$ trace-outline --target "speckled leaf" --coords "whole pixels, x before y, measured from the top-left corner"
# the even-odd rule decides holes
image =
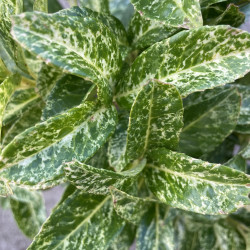
[[[139,12],[136,12],[133,17],[130,23],[128,32],[128,36],[131,44],[134,49],[137,49],[142,50],[150,46],[155,43],[172,36],[173,35],[180,31],[181,31],[181,29],[173,27],[166,25],[161,22],[154,20],[147,19],[141,15],[140,14]]]
[[[246,159],[250,159],[250,143],[242,150],[241,155]]]
[[[11,16],[14,14],[18,14],[22,12],[23,6],[23,0],[1,0],[0,5],[0,47],[1,47],[0,52],[0,57],[3,61],[7,68],[13,73],[19,73],[27,77],[28,77],[28,72],[26,68],[25,62],[22,50],[15,42],[12,37],[10,33],[11,25]]]
[[[179,141],[179,137],[183,124],[182,120],[183,118],[183,114],[182,101],[178,92],[173,85],[165,84],[156,81],[152,81],[144,86],[137,96],[131,110],[127,138],[127,142],[125,156],[127,162],[143,157],[143,156],[149,148],[164,147],[171,149],[176,149]]]
[[[55,14],[35,13],[27,13],[14,17],[12,33],[16,40],[25,48],[31,52],[36,54],[46,62],[51,63],[65,71],[84,78],[90,80],[98,86],[99,92],[99,96],[103,102],[108,103],[111,101],[111,86],[113,80],[120,69],[121,63],[121,58],[118,44],[114,35],[109,29],[95,18],[91,17],[82,17],[78,15],[66,16],[63,10]],[[81,10],[77,6],[74,10]],[[52,27],[49,29],[44,29],[44,27]]]
[[[40,98],[36,98],[34,102],[29,103],[29,104],[21,114],[21,116],[15,121],[4,135],[2,143],[3,147],[10,143],[14,138],[16,136],[24,131],[29,128],[34,126],[41,120],[42,110],[44,106],[44,102],[43,101],[40,96]]]
[[[1,138],[1,130],[3,123],[3,119],[5,110],[7,105],[10,100],[12,95],[20,83],[21,77],[18,75],[12,75],[7,78],[1,83],[0,84],[0,101],[1,99],[0,106],[0,140]]]
[[[235,88],[214,88],[216,89],[209,90],[199,93],[195,93],[189,96],[184,101],[184,127],[180,136],[180,151],[194,157],[199,157],[212,151],[220,144],[221,144],[228,135],[232,133],[237,123],[239,115],[241,99],[240,96]]]
[[[238,123],[235,129],[236,132],[244,134],[250,134],[250,73],[248,73],[245,77],[236,81],[232,86],[236,86],[239,93],[240,93],[241,97],[241,102],[240,115],[238,121]]]
[[[119,83],[117,90],[116,99],[121,106],[127,107],[131,107],[132,103],[142,86],[152,79],[158,79],[163,82],[172,84],[176,86],[183,97],[195,92],[200,91],[229,83],[243,76],[249,71],[250,65],[249,55],[250,41],[250,34],[246,32],[226,26],[215,26],[213,27],[205,26],[201,28],[188,31],[182,31],[168,39],[153,45],[139,56],[135,60],[130,69]]]
[[[30,106],[35,104],[38,101],[39,97],[34,88],[27,88],[29,89],[24,89],[16,90],[14,93],[11,97],[6,107],[4,114],[3,120],[3,124],[6,125],[10,123],[12,123],[26,111]]]
[[[134,6],[137,11],[141,12],[141,14],[150,19],[162,21],[171,26],[189,28],[193,28],[197,27],[202,26],[203,21],[202,20],[200,6],[198,0],[186,0],[182,1],[166,0],[131,0],[131,2]]]
[[[59,206],[52,213],[43,226],[41,231],[35,238],[28,250],[36,250],[39,248],[40,250],[61,249],[59,250],[68,249],[91,249],[95,250],[106,249],[119,234],[123,227],[124,223],[115,213],[112,206],[111,196],[106,197],[102,196],[85,194],[77,190],[70,196]]]
[[[52,67],[44,63],[43,63],[40,70],[38,74],[38,77],[36,83],[38,91],[42,98],[46,101],[47,97],[54,86],[55,86],[56,82],[60,80],[64,75],[58,68]]]
[[[41,192],[31,191],[15,187],[13,190],[14,192],[13,196],[11,196],[10,203],[13,214],[16,221],[20,229],[27,237],[32,238],[38,233],[40,229],[46,218],[46,213],[44,201]]]
[[[104,195],[109,194],[109,187],[112,186],[119,188],[121,188],[125,185],[127,185],[128,181],[134,182],[134,180],[142,171],[146,164],[146,160],[142,160],[141,162],[137,162],[134,167],[126,171],[120,172],[116,172],[109,170],[96,168],[77,161],[66,163],[65,171],[66,177],[69,182],[77,187],[77,188],[89,193],[98,194],[102,194]]]
[[[222,165],[205,162],[201,160],[192,158],[183,154],[167,150],[167,149],[160,149],[151,150],[149,163],[146,168],[147,184],[150,189],[161,201],[178,208],[203,214],[212,214],[212,215],[229,213],[244,205],[250,203],[248,196],[250,184],[250,177],[241,172]]]
[[[71,108],[72,108],[80,104],[83,100],[89,89],[92,85],[92,83],[78,77],[70,75],[67,75],[59,79],[48,96],[46,100],[46,104],[45,108],[43,112],[42,120],[46,120],[54,116],[64,112]]]
[[[119,121],[117,125],[116,130],[111,138],[110,137],[108,148],[108,157],[110,166],[112,166],[115,170],[119,172],[120,170],[121,172],[124,167],[124,158],[126,147],[127,131],[129,120],[129,115],[125,112],[123,112],[118,114],[118,121]]]
[[[2,153],[1,167],[9,167],[0,171],[0,176],[8,180],[19,185],[30,186],[34,189],[40,189],[56,185],[64,180],[63,163],[75,159],[82,161],[86,161],[105,143],[107,139],[114,130],[117,117],[114,107],[106,108],[97,103],[85,102],[80,105],[67,111],[67,112],[51,118],[44,122],[40,123],[33,127],[26,130],[22,133],[15,137],[13,141],[5,147]]]
[[[225,165],[237,170],[241,171],[245,173],[246,173],[246,161],[243,156],[239,154],[237,155],[236,155],[231,159],[224,164]]]
[[[161,207],[157,204],[150,207],[148,211],[143,217],[137,230],[136,247],[137,250],[147,250],[156,249],[154,250],[162,249],[167,250],[174,249],[175,240],[174,235],[175,227],[174,220],[175,214],[174,210],[167,211],[169,210],[165,207]]]
[[[109,6],[111,14],[119,19],[123,24],[127,29],[130,20],[133,14],[134,10],[133,6],[130,2],[130,0],[109,0]]]
[[[155,200],[147,198],[141,198],[132,196],[116,188],[112,187],[110,189],[112,195],[114,206],[115,209],[118,215],[129,222],[134,224],[138,224],[140,221],[142,217],[147,211],[149,206],[154,202],[156,202]]]
[[[79,0],[79,6],[82,7],[86,7],[98,12],[110,13],[109,12],[109,0]]]
[[[13,194],[12,190],[9,185],[5,180],[0,179],[0,197],[6,197]]]
[[[7,77],[9,77],[7,76],[11,74],[10,73],[1,59],[0,57],[0,82],[2,81]]]
[[[33,7],[34,11],[39,11],[47,13],[48,11],[48,0],[36,0],[34,1],[34,5]]]

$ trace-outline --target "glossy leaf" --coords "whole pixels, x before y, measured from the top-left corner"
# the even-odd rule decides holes
[[[45,205],[41,193],[15,187],[13,196],[11,196],[10,203],[13,214],[18,225],[20,229],[27,237],[32,238],[38,233],[40,229],[46,218],[46,214]]]
[[[232,133],[237,123],[239,115],[241,99],[240,96],[235,88],[215,88],[215,89],[193,94],[188,97],[184,102],[184,127],[180,136],[180,151],[194,157],[199,157],[212,151],[221,143],[222,143],[227,136]]]
[[[181,31],[181,29],[162,24],[161,22],[153,20],[147,19],[144,17],[138,12],[136,12],[131,20],[128,32],[128,35],[133,48],[141,50],[146,48],[157,42],[161,41],[166,38],[170,37],[180,31]]]
[[[222,165],[205,162],[198,159],[195,159],[180,153],[173,152],[166,149],[155,149],[150,152],[150,159],[146,169],[146,174],[148,186],[153,193],[162,201],[174,207],[203,214],[209,214],[213,215],[220,214],[226,214],[233,211],[242,206],[250,203],[248,196],[250,183],[250,178],[243,173]]]
[[[195,0],[186,0],[179,2],[168,0],[155,1],[151,0],[131,0],[132,3],[137,11],[141,12],[141,14],[150,19],[162,21],[169,25],[177,27],[192,28],[202,26],[201,10],[200,9],[199,1]]]
[[[110,13],[109,12],[109,0],[80,0],[79,2],[79,6],[82,7],[86,7],[98,12]]]
[[[85,194],[79,191],[76,191],[71,195],[59,206],[52,213],[43,226],[41,231],[35,238],[29,249],[30,250],[38,248],[42,250],[44,249],[48,250],[53,249],[106,249],[119,234],[122,229],[124,224],[122,220],[117,216],[113,210],[110,196],[106,197],[102,196]]]
[[[114,130],[116,123],[116,112],[113,107],[107,108],[92,102],[85,102],[80,105],[67,111],[67,112],[51,118],[44,122],[40,123],[33,127],[26,130],[22,133],[15,137],[13,141],[4,148],[1,158],[1,167],[6,167],[0,172],[0,176],[19,185],[31,186],[40,189],[56,185],[64,180],[63,167],[63,162],[70,161],[74,159],[82,161],[86,161],[105,143],[107,139]]]
[[[143,157],[143,156],[149,148],[164,147],[171,149],[176,149],[178,145],[179,137],[183,124],[182,121],[183,112],[182,103],[179,93],[174,86],[167,84],[159,83],[156,81],[152,81],[143,87],[137,96],[131,110],[127,138],[127,142],[125,156],[127,161],[134,160]]]
[[[36,54],[48,63],[53,64],[64,71],[84,78],[92,81],[98,86],[99,92],[99,96],[104,103],[109,103],[111,99],[111,84],[114,78],[120,69],[121,61],[118,45],[115,37],[109,29],[95,18],[91,17],[82,18],[81,16],[77,15],[77,11],[82,11],[77,7],[75,7],[76,12],[75,16],[65,16],[63,11],[50,15],[42,13],[27,13],[19,16],[15,16],[12,33],[15,38],[20,44],[31,52]],[[45,29],[43,25],[53,27],[53,30]],[[98,34],[95,30],[99,30]]]
[[[219,26],[211,27],[205,26],[198,29],[193,29],[189,31],[182,31],[168,39],[153,45],[147,50],[137,57],[130,69],[119,83],[117,90],[116,99],[119,105],[127,108],[131,107],[133,101],[143,85],[152,79],[157,79],[163,82],[172,84],[176,86],[180,92],[182,98],[194,92],[200,91],[229,83],[245,75],[249,69],[249,57],[250,37],[249,33],[226,26]]]
[[[77,161],[66,163],[65,171],[66,177],[70,183],[74,185],[78,188],[88,193],[98,194],[102,194],[104,195],[109,194],[109,187],[114,186],[118,188],[121,188],[129,182],[129,181],[134,182],[134,180],[141,172],[146,165],[146,161],[142,160],[141,162],[137,162],[134,167],[126,171],[120,172],[119,173],[109,170],[96,168]]]

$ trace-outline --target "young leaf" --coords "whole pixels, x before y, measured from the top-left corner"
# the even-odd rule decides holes
[[[237,123],[239,115],[241,99],[236,89],[234,88],[214,88],[216,89],[209,90],[199,93],[195,93],[189,96],[184,102],[184,127],[180,136],[180,151],[194,157],[199,157],[212,151],[233,131]]]
[[[109,0],[79,0],[79,6],[82,7],[86,7],[91,9],[97,12],[102,12],[107,13],[111,12],[109,10]]]
[[[181,29],[162,24],[161,22],[147,19],[140,14],[139,12],[136,12],[131,20],[128,32],[128,36],[131,44],[134,49],[138,49],[141,50],[145,49],[155,43],[172,36],[173,35],[180,31],[181,31]]]
[[[15,187],[13,190],[15,195],[11,196],[10,202],[11,208],[14,215],[16,221],[20,229],[27,237],[32,238],[38,233],[40,229],[46,218],[46,214],[45,205],[41,193]]]
[[[134,180],[142,171],[146,164],[146,160],[142,160],[141,162],[137,162],[134,167],[129,170],[118,173],[110,170],[96,168],[77,161],[66,163],[65,172],[67,178],[69,182],[78,188],[88,193],[108,195],[109,193],[109,187],[114,186],[121,189],[124,185],[128,185],[129,181],[134,182]]]
[[[192,158],[183,154],[167,150],[168,149],[155,149],[150,152],[150,158],[149,163],[146,168],[146,180],[149,188],[161,201],[178,208],[203,214],[209,214],[213,215],[220,214],[225,214],[234,211],[245,204],[249,204],[250,202],[248,197],[250,182],[250,177],[243,173],[222,165],[205,162],[201,160]]]
[[[117,216],[113,210],[112,204],[110,196],[105,197],[96,195],[85,194],[77,190],[59,205],[53,212],[44,224],[41,231],[35,238],[28,250],[35,250],[39,248],[40,250],[61,249],[107,249],[114,239],[118,236],[122,229],[124,224],[122,220]]]
[[[176,149],[178,145],[179,137],[183,124],[182,121],[183,111],[181,98],[176,88],[172,85],[160,83],[156,81],[152,81],[144,86],[138,94],[131,109],[129,124],[127,135],[127,142],[125,155],[127,162],[143,157],[148,148],[161,147],[165,147],[171,149]]]
[[[12,95],[20,83],[21,78],[18,74],[7,77],[2,83],[0,83],[0,101],[1,99],[0,108],[0,141],[1,139],[1,130],[3,122],[4,113],[8,102],[9,102]]]
[[[153,45],[145,51],[135,60],[130,69],[119,83],[117,89],[116,101],[123,107],[131,107],[132,103],[142,86],[152,79],[158,79],[163,82],[172,84],[176,86],[183,97],[194,92],[212,88],[229,83],[242,76],[248,72],[250,67],[249,62],[250,34],[246,32],[226,26],[215,26],[213,27],[205,26],[198,29],[194,29],[189,31],[182,31],[168,39]]]
[[[148,18],[157,20],[162,21],[171,26],[189,28],[193,28],[202,26],[202,22],[200,6],[198,0],[186,0],[179,2],[172,0],[166,0],[156,1],[150,0],[146,1],[142,0],[131,0],[132,3],[137,11],[141,12],[141,14]]]
[[[106,108],[98,104],[90,102],[85,102],[80,105],[67,111],[67,112],[51,118],[44,122],[38,124],[15,137],[13,141],[4,148],[1,158],[1,167],[9,167],[0,171],[0,176],[14,183],[29,186],[40,189],[53,186],[63,181],[64,177],[63,172],[63,163],[75,159],[82,161],[86,161],[105,143],[107,139],[114,130],[116,123],[116,110],[112,107]]]
[[[91,17],[82,17],[77,15],[65,16],[63,11],[54,14],[34,13],[26,13],[19,16],[15,16],[12,33],[15,38],[23,47],[36,54],[45,61],[53,64],[64,71],[84,78],[92,81],[98,86],[99,92],[99,96],[103,102],[110,103],[111,99],[111,84],[120,69],[121,63],[121,56],[119,50],[118,44],[115,37],[109,29],[95,18]],[[53,29],[44,29],[44,27],[50,27]],[[79,8],[75,7],[76,13]]]

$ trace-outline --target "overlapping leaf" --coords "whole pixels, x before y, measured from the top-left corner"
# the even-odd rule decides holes
[[[114,186],[121,189],[124,185],[128,188],[134,182],[136,178],[142,171],[146,164],[146,160],[142,160],[141,162],[137,162],[132,168],[126,171],[120,172],[116,172],[109,170],[96,168],[77,161],[70,162],[66,164],[65,172],[68,180],[79,189],[83,190],[86,192],[96,194],[101,194],[105,195],[109,193],[109,187]]]
[[[241,99],[236,89],[234,88],[215,88],[215,89],[193,94],[188,97],[184,102],[184,127],[180,136],[180,151],[194,157],[199,157],[212,151],[233,131],[237,123],[239,115]]]
[[[112,205],[111,197],[107,195],[107,197],[95,195],[85,194],[79,191],[75,191],[71,196],[64,200],[62,204],[58,206],[44,224],[41,231],[35,238],[29,249],[30,250],[38,248],[42,250],[59,249],[107,249],[117,235],[118,236],[122,229],[124,224],[122,220],[115,214]]]
[[[11,197],[10,202],[11,208],[14,215],[16,221],[20,229],[27,237],[32,238],[38,233],[40,229],[46,218],[46,213],[44,201],[41,193],[35,191],[31,191],[15,187],[14,188],[14,193]]]
[[[162,21],[169,25],[177,27],[192,28],[202,26],[202,22],[200,6],[198,0],[186,0],[182,1],[166,0],[156,1],[150,0],[144,1],[146,0],[131,0],[132,3],[137,11],[141,12],[141,14],[148,18],[157,20]]]
[[[13,194],[12,190],[9,185],[5,180],[0,179],[0,197],[6,197]]]
[[[110,13],[109,12],[109,0],[80,0],[79,2],[79,6],[82,7],[86,7],[98,12]]]
[[[64,10],[60,12],[50,15],[42,13],[27,13],[19,16],[15,16],[12,33],[15,38],[23,47],[36,54],[48,63],[51,63],[65,71],[90,80],[98,86],[99,92],[99,96],[103,102],[108,103],[111,101],[111,83],[120,69],[121,59],[118,44],[115,37],[109,29],[95,18],[91,17],[82,17],[77,15],[78,6],[71,11],[76,10],[76,14],[68,16],[64,15]],[[43,29],[47,26],[52,29]]]
[[[150,152],[151,163],[147,164],[146,172],[147,182],[150,189],[160,200],[174,207],[180,208],[182,209],[204,214],[223,214],[231,212],[244,205],[250,203],[248,196],[250,183],[250,178],[243,173],[222,165],[209,163],[189,157],[183,154],[170,151],[166,149],[155,149]]]
[[[212,27],[204,26],[204,27],[187,31],[182,31],[168,39],[153,45],[136,59],[125,76],[120,82],[117,89],[116,100],[122,106],[127,107],[131,107],[132,103],[142,86],[152,79],[158,79],[163,82],[170,83],[176,86],[183,97],[194,92],[212,88],[229,83],[240,77],[244,76],[248,72],[250,67],[249,62],[250,35],[246,32],[226,26],[218,26]]]
[[[36,0],[34,1],[34,5],[33,7],[34,11],[39,11],[47,13],[48,11],[48,0]]]
[[[6,146],[2,152],[1,159],[1,168],[6,167],[0,172],[0,176],[11,182],[21,185],[30,185],[34,188],[44,188],[55,185],[63,181],[63,168],[62,163],[66,161],[70,161],[74,158],[81,161],[87,160],[105,143],[107,139],[114,130],[116,123],[116,110],[112,107],[106,108],[99,104],[91,102],[84,102],[78,106],[71,109],[64,113],[51,118],[28,129],[14,138],[12,142]]]

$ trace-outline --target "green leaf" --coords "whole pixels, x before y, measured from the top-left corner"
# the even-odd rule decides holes
[[[220,144],[224,141],[225,138],[233,132],[238,120],[240,109],[241,99],[236,89],[234,88],[214,88],[216,89],[209,90],[199,93],[195,93],[189,96],[184,101],[184,127],[180,136],[180,151],[194,157],[199,157],[212,151]]]
[[[1,99],[0,106],[0,140],[1,138],[1,130],[3,122],[4,113],[7,105],[10,100],[11,97],[14,92],[19,84],[20,84],[21,77],[20,76],[16,74],[16,75],[9,76],[9,77],[5,79],[1,84],[0,82],[0,101]]]
[[[248,145],[242,150],[241,155],[246,159],[250,159],[250,143],[248,143]]]
[[[9,185],[5,180],[0,179],[0,197],[6,197],[13,194],[12,190]]]
[[[138,94],[131,109],[129,124],[127,135],[127,142],[125,155],[126,161],[130,162],[131,161],[143,157],[143,156],[149,148],[164,147],[171,149],[176,149],[179,141],[179,135],[183,126],[182,119],[183,114],[182,101],[178,92],[174,86],[169,84],[164,84],[156,81],[152,81],[144,86]]]
[[[227,166],[232,167],[232,168],[243,172],[246,173],[246,160],[239,154],[237,155],[236,155],[231,159],[227,162],[224,164]]]
[[[172,0],[163,0],[159,1],[147,0],[148,1],[142,0],[131,0],[132,3],[137,11],[141,12],[141,14],[150,19],[162,21],[171,26],[189,28],[194,28],[202,26],[202,22],[200,6],[198,0],[187,0],[179,2]]]
[[[158,203],[149,208],[147,213],[143,217],[137,231],[136,246],[136,250],[167,249],[174,249],[175,240],[174,235],[175,227],[174,223],[175,211],[171,209],[170,211],[165,207],[160,207]],[[175,248],[178,249],[180,248]]]
[[[67,73],[71,73],[84,78],[90,80],[98,86],[98,94],[102,101],[109,104],[111,100],[111,89],[112,83],[121,66],[121,57],[118,44],[114,35],[109,29],[95,18],[90,16],[84,18],[78,14],[82,10],[77,7],[70,10],[75,11],[75,15],[67,16],[63,13],[68,11],[64,10],[54,14],[34,13],[27,13],[14,17],[14,24],[12,33],[16,40],[25,48],[31,52],[37,54],[41,59],[58,67]],[[45,26],[52,29],[44,29]]]
[[[200,0],[200,3],[201,7],[209,7],[211,5],[222,2],[226,2],[228,0]]]
[[[32,186],[33,189],[38,188],[38,189],[45,188],[56,185],[64,180],[63,167],[63,162],[70,161],[74,159],[81,161],[86,161],[105,143],[107,139],[114,130],[117,117],[115,107],[106,108],[98,104],[91,102],[85,102],[80,105],[71,109],[64,113],[51,118],[44,122],[40,123],[33,127],[26,130],[14,138],[12,142],[6,146],[2,152],[1,159],[1,167],[6,167],[0,172],[0,176],[19,185]]]
[[[43,101],[40,96],[40,98],[36,98],[35,101],[30,102],[28,106],[24,109],[20,115],[20,116],[11,126],[5,134],[2,141],[2,145],[5,146],[9,144],[14,138],[16,136],[24,131],[29,128],[34,126],[41,120],[42,110],[44,106],[44,102]]]
[[[119,234],[122,229],[124,224],[122,220],[117,216],[113,210],[112,204],[110,196],[105,197],[103,196],[84,194],[84,192],[76,191],[64,201],[61,205],[56,208],[44,224],[42,229],[28,249],[31,250],[40,248],[40,250],[61,249],[106,249]]]
[[[151,79],[157,79],[163,82],[172,84],[176,86],[183,97],[195,92],[200,91],[229,83],[245,75],[249,70],[249,61],[250,34],[246,32],[226,26],[217,26],[213,27],[205,26],[198,29],[194,29],[189,31],[182,31],[168,39],[153,45],[136,58],[130,69],[119,83],[117,89],[116,100],[122,107],[130,108],[139,90]]]
[[[16,44],[12,37],[10,33],[11,25],[11,15],[18,14],[22,12],[23,6],[22,0],[2,0],[0,3],[0,45],[1,48],[0,53],[0,57],[3,61],[5,65],[8,69],[10,71],[14,74],[15,73],[19,73],[28,78],[28,72],[26,68],[23,52],[20,46]]]
[[[147,211],[149,206],[154,202],[156,202],[155,200],[147,198],[141,198],[132,196],[116,188],[112,187],[110,187],[111,194],[113,199],[114,207],[118,215],[129,222],[134,224],[138,224],[139,223],[141,219]]]
[[[59,79],[56,83],[46,100],[46,104],[45,108],[43,112],[42,120],[46,120],[54,116],[62,113],[73,107],[80,105],[92,84],[92,83],[78,77],[70,75],[66,75]]]
[[[180,31],[181,31],[181,29],[169,26],[161,23],[161,22],[153,20],[147,19],[141,15],[140,14],[139,12],[136,12],[133,17],[130,23],[128,33],[129,39],[132,46],[135,49],[143,50],[155,43],[172,36],[173,35]]]
[[[38,233],[40,229],[46,218],[46,213],[44,201],[41,193],[15,187],[13,190],[15,195],[11,196],[10,202],[11,208],[16,221],[20,229],[27,237],[32,238]]]
[[[19,89],[14,92],[9,101],[6,107],[4,114],[3,121],[3,125],[6,125],[15,121],[31,106],[35,104],[38,100],[40,98],[38,94],[36,93],[35,88],[29,88],[27,89]]]
[[[73,161],[66,164],[65,171],[66,177],[70,183],[74,185],[79,189],[83,190],[84,192],[96,194],[101,194],[105,195],[109,194],[109,187],[114,186],[121,189],[124,185],[128,185],[129,181],[134,182],[134,180],[142,171],[146,164],[146,160],[142,160],[141,162],[135,162],[134,167],[126,171],[120,172],[116,172],[109,170],[96,168],[85,164],[78,161]]]
[[[250,179],[249,176],[241,172],[222,165],[205,162],[201,160],[192,158],[183,154],[170,151],[162,148],[163,149],[155,149],[150,152],[150,159],[146,167],[146,174],[148,187],[161,201],[178,208],[203,214],[209,214],[213,215],[220,214],[226,214],[233,211],[242,206],[250,203],[248,196],[250,183]]]
[[[10,76],[10,73],[6,67],[0,57],[0,82],[4,80],[4,79],[8,77],[9,74]]]
[[[33,7],[34,11],[39,11],[43,12],[48,13],[48,0],[36,0],[34,1],[34,5]]]
[[[91,9],[97,12],[102,12],[107,13],[111,12],[109,10],[109,0],[79,0],[79,6],[82,7],[86,7]]]

